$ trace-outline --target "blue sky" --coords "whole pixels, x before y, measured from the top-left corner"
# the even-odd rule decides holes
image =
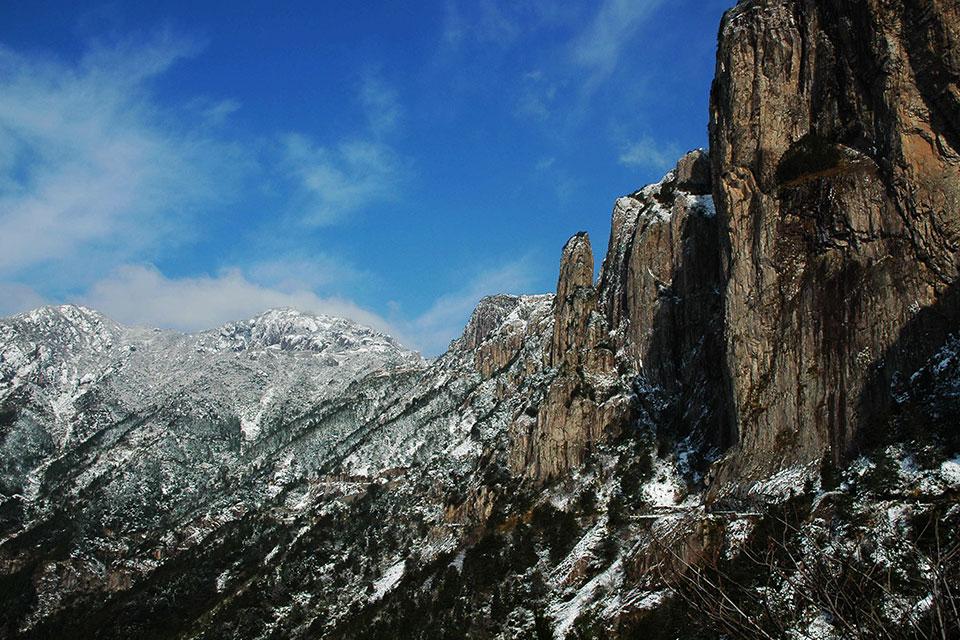
[[[430,355],[440,352],[458,332],[482,294],[547,292],[555,288],[560,248],[571,234],[589,230],[599,262],[606,247],[613,199],[659,178],[688,149],[705,146],[709,92],[719,17],[732,0],[604,0],[587,3],[515,0],[384,2],[85,3],[0,0],[0,313],[13,313],[45,303],[86,303],[123,322],[197,331],[281,305],[345,316],[383,329]]]

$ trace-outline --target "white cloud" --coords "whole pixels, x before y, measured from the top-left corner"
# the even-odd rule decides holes
[[[358,139],[344,141],[334,148],[315,146],[309,138],[301,134],[289,134],[284,140],[286,164],[298,179],[302,190],[300,201],[297,205],[300,219],[307,224],[315,226],[327,225],[340,221],[348,215],[365,209],[373,205],[395,200],[403,175],[402,164],[391,147],[373,140]]]
[[[680,150],[676,145],[670,144],[663,145],[649,136],[642,136],[624,149],[619,158],[620,162],[626,166],[637,167],[659,170],[665,170],[675,165],[680,156]]]
[[[140,46],[93,47],[77,64],[22,56],[0,47],[0,149],[5,160],[0,163],[0,273],[9,276],[29,268],[57,263],[64,287],[73,274],[88,270],[93,259],[113,263],[185,238],[184,225],[202,206],[229,189],[229,173],[236,167],[234,150],[205,137],[200,130],[187,131],[173,124],[174,118],[157,107],[148,92],[149,81],[196,50],[196,44],[162,35]]]
[[[47,300],[41,295],[30,287],[16,283],[4,282],[0,282],[0,316],[12,315],[33,309],[46,304]]]
[[[198,98],[188,102],[188,107],[194,109],[203,122],[212,127],[220,126],[226,123],[231,116],[240,110],[241,104],[237,101],[233,99],[216,100],[216,101],[205,98]]]
[[[502,46],[506,46],[514,42],[519,36],[522,30],[520,17],[515,9],[523,9],[522,5],[511,6],[513,3],[498,4],[495,0],[480,0],[474,5],[478,11],[478,20],[474,26],[481,41],[498,44]]]
[[[395,201],[408,176],[405,160],[383,139],[397,130],[403,113],[395,92],[379,76],[367,73],[361,81],[358,92],[358,101],[367,119],[366,129],[331,146],[318,145],[304,133],[291,133],[283,137],[284,165],[299,186],[299,197],[294,204],[296,216],[304,223],[311,226],[323,226],[333,224],[375,205]]]
[[[557,95],[557,86],[549,81],[541,70],[526,73],[523,77],[519,100],[517,104],[517,114],[530,117],[536,120],[548,120],[552,113]]]
[[[170,327],[187,332],[213,328],[228,322],[255,316],[270,308],[291,307],[306,312],[345,317],[387,333],[406,343],[406,338],[384,319],[348,300],[334,296],[322,297],[307,289],[280,290],[252,282],[239,268],[226,269],[215,275],[174,279],[167,277],[151,265],[128,265],[117,269],[108,277],[98,282],[77,301],[101,311],[119,322],[134,325]]]
[[[340,259],[323,253],[306,256],[289,254],[281,258],[256,262],[245,270],[251,280],[259,284],[284,291],[305,290],[316,290],[346,284],[354,284],[367,279],[369,275]]]
[[[578,23],[581,11],[572,3],[553,0],[446,0],[444,18],[440,35],[441,54],[450,54],[460,49],[472,47],[484,50],[487,54],[492,49],[501,53],[521,43],[526,36],[542,30],[567,26]]]
[[[588,90],[593,89],[607,79],[616,69],[624,49],[630,45],[633,35],[649,16],[662,4],[664,0],[603,0],[594,18],[589,24],[572,42],[572,54],[574,62],[590,72],[585,86]]]
[[[214,275],[170,279],[152,265],[124,265],[96,284],[76,301],[101,311],[113,319],[128,325],[169,327],[183,331],[198,331],[217,327],[225,323],[255,316],[271,308],[291,307],[306,312],[345,317],[393,336],[402,344],[431,356],[443,353],[451,340],[459,336],[477,303],[483,296],[501,293],[527,293],[535,278],[526,259],[475,276],[463,289],[441,296],[423,313],[411,319],[404,319],[398,306],[392,305],[389,319],[342,297],[319,295],[304,283],[280,280],[273,286],[257,280],[272,269],[281,274],[286,268],[296,268],[296,262],[275,264],[264,270],[247,272],[237,268],[226,269]],[[16,311],[36,306],[30,303]]]
[[[535,167],[536,171],[540,172],[544,172],[549,170],[555,166],[556,162],[556,156],[546,156],[537,161]]]
[[[170,278],[151,264],[161,252],[194,240],[203,229],[202,216],[216,215],[226,199],[242,191],[244,175],[259,161],[256,144],[229,144],[218,138],[218,130],[241,106],[235,101],[201,97],[163,108],[151,94],[152,81],[198,49],[197,44],[162,34],[144,43],[93,47],[77,62],[21,55],[0,47],[0,314],[18,312],[64,298],[62,292],[74,291],[70,299],[96,308],[124,323],[162,326],[185,330],[207,329],[281,306],[347,317],[394,335],[405,344],[435,355],[459,334],[480,296],[497,293],[527,291],[533,279],[524,261],[473,277],[463,289],[443,295],[425,313],[405,320],[392,310],[390,320],[343,297],[319,293],[364,280],[368,275],[323,254],[285,253],[284,257],[190,277]],[[292,198],[303,222],[315,225],[329,224],[366,209],[395,200],[409,177],[409,167],[390,142],[400,133],[404,112],[396,93],[381,76],[363,75],[357,97],[366,123],[353,134],[323,146],[302,133],[282,137],[280,171],[296,182]],[[517,39],[520,17],[535,10],[528,4],[521,10],[486,2],[480,4],[479,40],[509,43]],[[266,191],[278,191],[277,174],[259,174]],[[553,87],[541,94],[552,100]]]
[[[482,0],[466,3],[448,0],[445,7],[444,21],[441,36],[441,46],[448,52],[456,50],[467,44],[474,45],[493,46],[499,49],[505,49],[515,42],[523,30],[521,13],[527,8],[522,2],[498,3],[494,0]]]
[[[403,111],[395,90],[377,75],[368,72],[362,79],[359,92],[359,101],[366,115],[371,133],[377,136],[388,134],[396,130],[403,115]]]
[[[178,131],[153,104],[145,83],[194,50],[195,45],[162,36],[140,47],[94,48],[75,65],[26,57],[0,48],[0,147],[5,158],[0,167],[0,274],[14,274],[23,269],[57,263],[65,280],[75,271],[71,265],[114,261],[183,237],[182,224],[225,185],[233,151],[194,132]]]

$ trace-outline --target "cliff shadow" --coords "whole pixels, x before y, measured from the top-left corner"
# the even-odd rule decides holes
[[[960,396],[943,392],[937,385],[939,379],[929,371],[919,371],[947,346],[951,336],[960,336],[960,283],[954,282],[945,290],[936,303],[920,310],[904,325],[895,341],[872,366],[856,406],[864,420],[845,454],[847,459],[893,442],[914,439],[930,442],[937,440],[954,452],[960,450]]]
[[[672,400],[666,418],[667,439],[676,443],[686,438],[705,446],[695,447],[706,455],[702,459],[694,461],[693,467],[705,475],[712,458],[722,453],[736,443],[736,435],[728,416],[727,386],[724,370],[726,359],[724,355],[722,277],[718,216],[704,215],[703,211],[690,211],[679,226],[679,250],[674,257],[672,279],[668,286],[660,287],[648,345],[643,355],[643,371],[649,380],[667,391]]]

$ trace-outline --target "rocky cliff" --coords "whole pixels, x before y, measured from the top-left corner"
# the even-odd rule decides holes
[[[624,367],[639,374],[646,383],[660,389],[669,401],[669,411],[657,418],[664,428],[672,428],[684,436],[694,435],[703,449],[728,446],[730,439],[725,426],[721,372],[715,364],[722,359],[721,274],[719,256],[719,239],[716,212],[711,194],[712,181],[709,157],[703,150],[688,153],[662,181],[618,200],[613,211],[610,240],[599,278],[601,306]]]
[[[827,2],[757,0],[738,4],[723,20],[711,106],[710,137],[722,256],[726,374],[730,390],[729,423],[738,435],[738,452],[726,478],[760,477],[786,464],[818,461],[826,453],[835,465],[863,445],[864,429],[881,422],[890,408],[890,382],[930,355],[957,326],[956,292],[960,230],[960,158],[958,154],[960,25],[955,1]]]
[[[709,158],[704,151],[693,151],[659,182],[618,200],[613,211],[610,241],[598,281],[594,283],[594,259],[589,237],[584,233],[575,234],[563,248],[553,314],[553,335],[544,363],[555,375],[533,421],[522,418],[528,432],[519,431],[512,468],[542,482],[580,465],[596,442],[616,436],[642,413],[653,411],[662,431],[696,440],[698,453],[728,445],[720,371],[715,365],[722,356],[719,238],[712,196]]]
[[[613,353],[607,340],[608,331],[603,317],[598,313],[596,289],[593,284],[594,260],[589,237],[583,232],[570,239],[563,249],[556,295],[553,306],[553,331],[545,356],[545,365],[554,375],[539,406],[534,421],[521,415],[515,424],[516,440],[511,458],[511,469],[540,481],[549,480],[581,464],[592,446],[612,430],[616,430],[628,415],[628,400],[620,391]]]

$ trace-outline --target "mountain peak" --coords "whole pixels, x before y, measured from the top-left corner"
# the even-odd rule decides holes
[[[0,337],[6,342],[14,336],[19,336],[34,342],[56,343],[61,345],[74,344],[85,344],[94,349],[107,348],[115,342],[123,330],[121,326],[106,316],[94,310],[80,305],[65,304],[44,306],[0,320]]]
[[[48,322],[60,319],[70,322],[111,322],[106,316],[97,311],[82,305],[70,304],[63,304],[59,305],[45,305],[10,317],[10,319],[33,323],[39,323]]]
[[[405,356],[411,354],[391,337],[374,329],[346,318],[306,312],[287,307],[270,309],[250,319],[227,323],[216,329],[200,334],[200,340],[204,346],[237,351],[253,349],[275,349],[320,352],[393,352]]]

